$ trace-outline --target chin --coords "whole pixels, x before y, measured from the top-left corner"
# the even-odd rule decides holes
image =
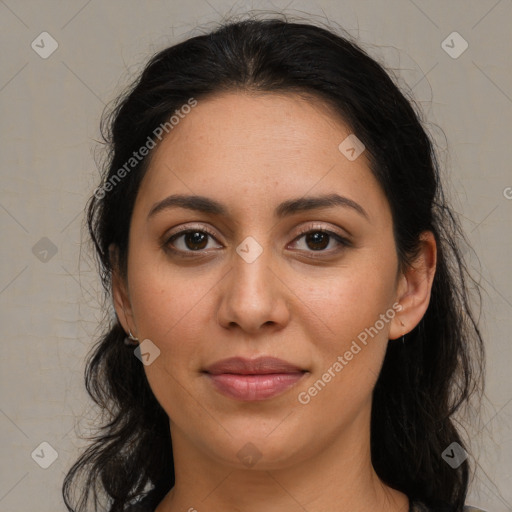
[[[270,470],[280,470],[294,465],[312,455],[307,453],[309,449],[307,440],[298,439],[298,434],[289,431],[277,433],[277,430],[273,431],[282,419],[281,417],[271,428],[258,429],[254,427],[254,421],[252,421],[252,427],[245,430],[236,430],[236,432],[244,432],[228,439],[224,436],[222,442],[213,442],[209,440],[210,446],[216,447],[214,456],[226,464],[239,469]],[[228,431],[233,432],[229,425],[225,425]]]

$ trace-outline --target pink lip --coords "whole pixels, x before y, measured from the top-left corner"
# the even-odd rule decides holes
[[[303,369],[286,361],[272,357],[266,356],[261,356],[254,359],[246,359],[242,357],[234,357],[218,361],[205,369],[206,372],[213,375],[226,373],[244,375],[257,375],[283,373],[293,373],[305,371]]]
[[[231,358],[219,361],[206,369],[206,373],[212,383],[218,391],[227,396],[235,399],[247,401],[255,401],[267,399],[282,393],[295,384],[305,375],[306,371],[285,361],[275,358],[262,356],[256,359],[250,360],[239,357]]]

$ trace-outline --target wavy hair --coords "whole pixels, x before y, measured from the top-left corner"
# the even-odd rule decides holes
[[[112,268],[108,247],[115,243],[119,249],[118,271],[126,278],[128,235],[134,202],[151,154],[140,160],[113,188],[105,185],[169,117],[192,97],[198,100],[223,91],[294,93],[327,104],[334,115],[339,115],[366,147],[371,169],[385,194],[391,209],[396,247],[402,269],[407,269],[418,252],[420,234],[427,229],[434,233],[437,244],[437,265],[428,308],[418,326],[405,336],[404,342],[389,343],[379,378],[374,388],[371,418],[371,459],[376,472],[384,483],[430,506],[445,506],[452,512],[461,512],[468,492],[469,459],[454,469],[443,460],[442,453],[453,441],[465,446],[453,416],[477,392],[483,393],[484,357],[483,341],[471,303],[469,282],[476,283],[469,273],[460,249],[464,234],[443,192],[434,143],[427,133],[413,99],[407,99],[382,66],[349,37],[311,23],[287,21],[276,16],[270,19],[245,19],[225,22],[213,31],[190,38],[154,54],[132,85],[117,100],[102,120],[102,133],[109,155],[102,171],[101,194],[95,193],[87,204],[87,222],[106,296],[110,301]],[[117,320],[110,322],[88,358],[85,373],[86,390],[108,417],[91,443],[67,473],[61,490],[69,512],[85,512],[92,492],[95,508],[106,495],[110,512],[122,512],[128,504],[142,497],[155,507],[176,482],[168,418],[150,389],[142,364],[123,343],[126,334]],[[79,497],[74,496],[80,475],[85,475]]]

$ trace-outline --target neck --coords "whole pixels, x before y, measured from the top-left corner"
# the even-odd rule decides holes
[[[409,501],[406,495],[384,484],[375,472],[371,463],[369,440],[369,416],[349,425],[329,443],[323,445],[324,449],[307,458],[289,465],[282,464],[271,468],[258,469],[258,464],[249,469],[240,469],[213,459],[206,455],[175,425],[171,423],[171,431],[176,481],[174,486],[157,508],[155,512],[165,512],[237,510],[247,512],[295,512],[299,511],[318,512],[325,510],[337,511],[366,512],[376,510],[380,512],[409,512]],[[367,429],[367,435],[360,435],[363,423]],[[362,444],[361,439],[369,441]]]

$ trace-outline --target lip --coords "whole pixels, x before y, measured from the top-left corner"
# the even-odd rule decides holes
[[[221,360],[209,366],[205,371],[209,380],[218,391],[231,398],[244,401],[256,401],[268,399],[283,393],[298,382],[308,372],[301,368],[286,361],[272,357],[262,356],[252,360],[238,357]]]
[[[254,359],[248,359],[241,357],[234,357],[218,361],[204,369],[207,373],[215,375],[222,374],[257,375],[284,373],[293,373],[305,371],[303,369],[284,360],[268,356],[261,356]]]

